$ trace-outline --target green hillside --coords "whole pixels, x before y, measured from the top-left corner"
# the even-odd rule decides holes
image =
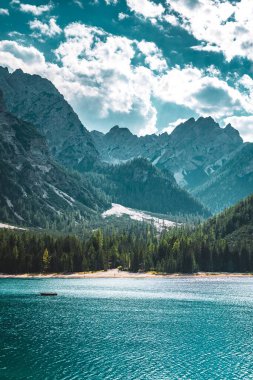
[[[140,158],[129,161],[124,164],[104,167],[100,172],[100,175],[93,175],[94,185],[98,188],[102,188],[105,193],[111,196],[112,202],[121,204],[125,206],[156,213],[179,215],[199,215],[207,218],[210,214],[205,208],[188,193],[177,185],[173,175],[168,171],[162,171],[155,167],[147,159]]]

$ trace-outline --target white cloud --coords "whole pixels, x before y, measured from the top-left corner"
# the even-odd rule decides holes
[[[174,26],[178,26],[180,25],[179,21],[175,15],[171,14],[167,14],[163,16],[163,20],[169,23]]]
[[[56,85],[61,82],[62,78],[62,69],[56,65],[51,63],[46,62],[44,55],[42,53],[32,46],[27,47],[19,44],[14,41],[1,40],[0,43],[0,61],[2,66],[8,67],[10,71],[13,71],[20,68],[25,72],[31,74],[37,74],[47,78],[52,81]]]
[[[179,17],[180,25],[201,42],[198,46],[194,46],[193,49],[198,50],[216,52],[222,52],[228,61],[237,56],[241,56],[253,60],[253,25],[252,21],[253,17],[253,4],[252,0],[242,0],[238,2],[231,2],[228,0],[219,1],[215,0],[198,0],[194,1],[184,0],[167,0],[168,9],[176,13]]]
[[[131,10],[137,14],[149,19],[154,20],[160,16],[162,16],[162,15],[165,10],[165,9],[162,4],[157,4],[149,0],[127,0],[127,4]]]
[[[158,51],[158,49],[155,43],[153,42],[148,42],[144,40],[143,40],[138,43],[138,46],[142,53],[143,53],[148,56],[148,55],[157,53]]]
[[[175,103],[189,108],[202,115],[210,115],[217,118],[232,115],[235,111],[242,108],[243,97],[239,91],[229,86],[226,82],[203,70],[190,66],[186,66],[182,69],[179,67],[175,67],[169,70],[163,75],[159,77],[155,84],[154,92],[155,96],[166,102]]]
[[[240,89],[243,94],[242,102],[243,108],[247,111],[245,112],[249,113],[253,114],[253,79],[248,75],[243,75],[242,77],[238,79],[237,84],[238,89]]]
[[[251,92],[253,96],[253,79],[248,75],[246,74],[242,76],[238,82],[238,84],[242,86],[247,90],[248,90],[251,95]]]
[[[142,40],[142,41],[137,43],[137,45],[141,52],[144,54],[145,58],[145,63],[148,65],[151,70],[155,70],[161,72],[167,69],[167,65],[166,61],[163,56],[161,50],[157,47],[155,43]]]
[[[79,83],[78,93],[74,96],[90,98],[101,117],[107,117],[110,112],[131,113],[134,109],[138,108],[140,113],[145,119],[150,120],[150,114],[154,112],[151,103],[150,97],[151,91],[150,89],[145,93],[149,86],[148,84],[152,79],[152,73],[148,68],[142,67],[134,67],[131,62],[136,53],[136,42],[128,39],[124,37],[114,36],[94,27],[90,27],[77,23],[69,25],[65,30],[66,41],[60,44],[56,52],[59,62],[75,77],[74,82]]]
[[[225,124],[230,124],[239,131],[241,136],[245,142],[253,142],[253,116],[233,116],[229,117],[224,120]]]
[[[6,65],[13,70],[17,68],[23,68],[30,73],[29,67],[33,67],[37,65],[43,66],[45,64],[45,60],[43,54],[41,53],[35,48],[31,46],[30,47],[26,47],[18,44],[17,42],[13,41],[2,40],[0,43],[0,57],[1,65],[5,66]]]
[[[37,19],[34,20],[29,22],[29,25],[31,30],[35,30],[35,37],[45,36],[49,37],[53,37],[60,34],[62,32],[61,28],[57,25],[55,17],[51,17],[48,23],[44,23]]]
[[[111,4],[114,5],[118,3],[118,0],[105,0],[106,4],[109,5]]]
[[[221,52],[220,51],[220,47],[206,43],[201,43],[200,45],[192,46],[191,49],[197,51],[207,51],[217,53]]]
[[[24,37],[25,35],[17,31],[12,31],[8,33],[8,36],[12,38],[15,38],[16,40],[21,37]]]
[[[206,68],[206,72],[211,76],[218,77],[220,76],[220,72],[215,65],[211,65]]]
[[[157,112],[151,101],[153,85],[155,78],[154,71],[159,72],[163,71],[167,66],[166,62],[157,46],[153,43],[145,41],[140,42],[123,37],[111,35],[98,28],[85,26],[79,23],[74,23],[65,28],[65,33],[66,41],[61,43],[56,52],[56,56],[65,69],[69,70],[74,78],[74,82],[80,84],[76,86],[77,91],[73,94],[73,98],[86,98],[89,108],[93,102],[94,112],[99,114],[101,118],[106,118],[110,113],[133,114],[137,112],[142,119],[143,128],[140,126],[139,134],[156,132],[156,126]],[[132,62],[136,57],[140,58],[140,54],[145,64],[136,66]]]
[[[4,8],[0,8],[0,15],[7,15],[8,17],[9,13],[9,10]]]
[[[89,26],[79,23],[72,23],[64,29],[64,39],[55,51],[58,62],[54,64],[47,62],[43,54],[32,46],[23,46],[14,41],[0,41],[0,64],[8,67],[12,70],[20,68],[29,73],[42,75],[52,81],[79,114],[83,122],[88,118],[84,115],[92,115],[98,126],[100,121],[110,119],[115,114],[119,123],[124,119],[129,121],[129,128],[133,125],[132,120],[139,120],[135,124],[138,134],[157,133],[157,111],[153,102],[177,104],[204,116],[210,115],[217,119],[232,117],[237,112],[248,114],[253,114],[253,81],[251,77],[246,75],[236,81],[238,87],[234,88],[225,81],[221,79],[219,71],[212,65],[204,71],[192,66],[178,67],[168,67],[162,53],[153,42],[132,40],[125,37],[112,35],[99,28]],[[174,123],[170,123],[167,130],[171,131]]]
[[[136,14],[137,16],[142,17],[147,20],[150,20],[155,25],[158,21],[163,22],[169,23],[174,26],[176,26],[180,25],[180,21],[174,14],[170,14],[166,12],[166,8],[164,6],[161,1],[157,3],[150,0],[126,0],[126,2],[130,10]]]
[[[31,13],[35,16],[39,16],[46,12],[48,12],[53,8],[52,4],[43,5],[37,6],[29,4],[20,3],[18,2],[13,3],[15,4],[19,4],[19,10],[25,13]]]
[[[74,4],[76,4],[79,8],[83,9],[84,7],[84,6],[81,0],[73,0]]]
[[[129,18],[129,15],[125,13],[121,12],[118,14],[118,18],[120,21],[125,19]]]

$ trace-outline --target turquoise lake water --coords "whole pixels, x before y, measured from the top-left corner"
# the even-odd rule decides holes
[[[0,380],[22,379],[45,380],[50,379],[123,380],[224,379],[253,379],[253,279],[249,278],[189,279],[174,279],[0,279]],[[55,297],[42,297],[37,294],[43,291],[56,291],[59,295]]]

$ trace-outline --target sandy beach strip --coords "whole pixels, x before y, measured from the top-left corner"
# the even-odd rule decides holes
[[[142,272],[134,273],[125,271],[121,271],[117,269],[111,269],[106,271],[86,272],[60,273],[38,273],[12,274],[4,274],[0,273],[0,278],[19,278],[23,279],[30,278],[52,278],[73,279],[96,278],[135,278],[139,279],[146,278],[207,278],[230,277],[252,277],[253,275],[252,273],[238,273],[216,272],[199,272],[192,274],[185,274],[179,273],[169,274],[165,274],[153,272]]]

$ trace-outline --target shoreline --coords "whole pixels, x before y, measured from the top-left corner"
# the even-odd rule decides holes
[[[0,273],[0,279],[5,278],[36,279],[58,278],[59,279],[70,279],[101,278],[106,278],[110,279],[115,278],[134,278],[138,279],[151,278],[203,278],[238,277],[253,277],[253,273],[239,273],[217,272],[199,272],[191,274],[175,273],[171,274],[167,274],[152,272],[144,272],[136,273],[124,271],[120,271],[117,269],[111,269],[106,271],[86,272],[60,273],[50,273],[46,274],[42,273],[35,273],[13,274],[6,274]]]

